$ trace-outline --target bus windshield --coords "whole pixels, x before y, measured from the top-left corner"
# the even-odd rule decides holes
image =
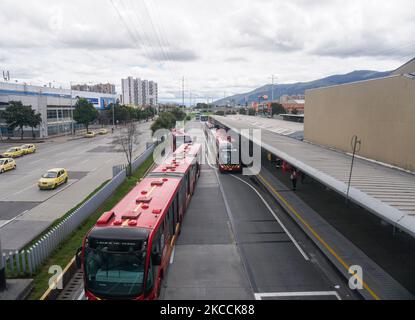
[[[143,288],[145,269],[146,254],[145,243],[143,240],[108,240],[89,238],[87,247],[85,249],[85,268],[87,289],[99,296],[115,298],[121,298],[136,297],[142,294]]]
[[[219,163],[222,164],[239,164],[239,160],[238,151],[236,148],[221,148],[219,154]]]

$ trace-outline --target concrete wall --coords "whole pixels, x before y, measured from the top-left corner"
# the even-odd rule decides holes
[[[390,164],[415,172],[415,78],[399,75],[384,78],[306,91],[305,123],[304,128],[305,140],[342,150],[351,153],[351,138],[355,133],[361,139],[362,143],[359,155]]]

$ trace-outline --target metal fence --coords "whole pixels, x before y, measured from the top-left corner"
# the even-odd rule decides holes
[[[93,213],[97,210],[112,193],[123,183],[126,178],[125,165],[108,183],[89,199],[85,202],[77,209],[44,235],[35,243],[26,250],[3,252],[3,261],[9,274],[16,276],[27,274],[33,274],[61,243]],[[139,157],[134,160],[132,164],[133,170],[136,170],[152,153],[155,147],[154,145],[150,145]]]

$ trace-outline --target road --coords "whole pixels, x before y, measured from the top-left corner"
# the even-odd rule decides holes
[[[204,300],[231,299],[243,300],[262,299],[266,300],[305,299],[347,300],[360,298],[349,289],[343,277],[339,275],[321,252],[302,231],[272,199],[268,194],[247,177],[236,174],[220,174],[212,164],[212,154],[207,151],[207,160],[202,166],[201,175],[183,223],[181,232],[171,257],[169,269],[164,279],[160,299],[173,300]],[[58,299],[73,300],[85,299],[82,290],[82,278],[79,274],[69,283],[70,290],[65,290]],[[200,142],[205,143],[203,134],[196,136]],[[194,127],[199,128],[198,124],[190,123]]]
[[[17,169],[0,175],[0,232],[2,239],[3,250],[19,250],[57,219],[73,208],[104,182],[112,178],[112,166],[126,162],[125,155],[121,150],[120,146],[113,143],[114,137],[111,133],[93,138],[67,139],[57,138],[45,143],[39,143],[37,152],[17,159]],[[56,167],[63,167],[67,169],[69,174],[69,180],[67,184],[59,187],[55,190],[42,191],[37,188],[37,181],[46,170]],[[139,140],[134,150],[136,156],[145,150],[146,143],[151,141],[150,123],[143,123],[138,125],[140,136]],[[6,149],[7,145],[0,145],[2,149]]]
[[[188,299],[205,300],[226,299],[357,299],[356,295],[349,290],[346,284],[321,253],[298,227],[272,199],[248,178],[241,175],[227,174],[219,174],[216,169],[208,164],[204,164],[199,182],[184,221],[182,231],[174,250],[174,254],[160,298],[177,300]]]

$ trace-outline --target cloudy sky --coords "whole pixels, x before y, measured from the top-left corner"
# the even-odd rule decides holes
[[[271,82],[270,78],[273,73],[278,83],[314,80],[324,76],[361,69],[384,71],[393,69],[415,56],[415,0],[285,0],[85,0],[0,0],[0,70],[10,70],[12,79],[35,84],[45,84],[51,82],[56,86],[69,87],[71,82],[111,82],[120,87],[120,79],[129,75],[158,81],[161,100],[181,100],[181,77],[185,77],[186,96],[188,100],[192,90],[193,101],[209,98],[217,99],[227,95],[244,92]]]

